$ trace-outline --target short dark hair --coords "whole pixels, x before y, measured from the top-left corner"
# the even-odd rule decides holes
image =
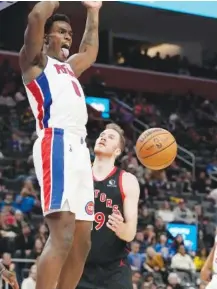
[[[54,22],[59,21],[68,22],[66,23],[70,24],[70,20],[68,16],[64,14],[54,14],[49,18],[48,18],[45,24],[44,30],[45,34],[48,34]]]
[[[120,138],[120,144],[121,152],[123,152],[125,147],[125,144],[126,140],[125,142],[124,132],[120,126],[114,123],[111,123],[106,125],[106,129],[111,129],[115,131],[119,134]]]

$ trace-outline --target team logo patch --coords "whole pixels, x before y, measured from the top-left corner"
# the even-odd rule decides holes
[[[94,213],[94,205],[93,201],[90,201],[86,204],[85,209],[86,213],[89,215],[93,215]]]
[[[114,179],[110,179],[107,185],[107,187],[117,187],[116,183]]]

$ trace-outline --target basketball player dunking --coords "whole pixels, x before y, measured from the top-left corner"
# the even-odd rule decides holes
[[[92,246],[80,281],[77,289],[93,289],[97,288],[104,289],[132,289],[132,279],[130,266],[128,265],[127,258],[128,253],[127,246],[127,242],[132,241],[136,233],[138,213],[139,185],[135,176],[118,168],[114,164],[116,159],[123,151],[125,142],[122,129],[115,124],[108,124],[106,128],[100,135],[96,142],[94,150],[95,152],[95,158],[92,169],[94,177],[95,199],[95,220],[92,232]],[[71,289],[70,285],[74,277],[70,273],[70,267],[68,267],[69,275],[66,270],[57,288],[60,289]]]
[[[50,235],[38,262],[37,271],[36,289],[54,289],[57,284],[58,278],[62,276],[70,263],[70,268],[73,278],[70,289],[75,288],[81,276],[86,258],[90,248],[91,241],[90,236],[94,214],[94,195],[90,156],[85,142],[86,132],[87,112],[84,94],[77,77],[95,62],[98,51],[98,21],[101,2],[91,1],[83,2],[87,9],[87,19],[85,31],[78,53],[68,58],[72,40],[72,31],[69,20],[66,15],[53,14],[59,5],[59,1],[44,1],[36,4],[28,16],[28,24],[24,37],[24,45],[21,50],[19,59],[24,83],[29,101],[36,120],[36,126],[38,137],[33,148],[33,156],[36,173],[41,189],[42,210],[49,228]]]
[[[215,242],[215,243],[202,269],[200,275],[202,283],[203,284],[206,286],[206,289],[216,289],[217,287],[217,235],[216,233]],[[212,274],[212,278],[210,281],[210,277]]]

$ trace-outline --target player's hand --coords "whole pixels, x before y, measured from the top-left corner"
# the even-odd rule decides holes
[[[211,271],[205,268],[203,268],[200,273],[200,278],[202,281],[209,282],[210,281]]]
[[[9,283],[12,288],[15,289],[19,289],[19,287],[16,277],[15,273],[11,272],[7,270],[6,270],[2,272],[2,277],[5,281],[5,282]]]
[[[108,220],[108,222],[106,224],[109,229],[110,229],[118,235],[122,232],[124,224],[124,220],[120,212],[119,211],[117,212],[113,212],[112,215],[109,215]]]
[[[97,10],[98,10],[100,9],[102,5],[102,1],[82,1],[83,5],[87,8],[93,8]]]

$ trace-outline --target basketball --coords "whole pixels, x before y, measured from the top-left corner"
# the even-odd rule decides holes
[[[173,162],[176,157],[177,153],[177,144],[175,139],[173,135],[168,131],[164,129],[160,128],[152,128],[143,132],[139,137],[136,143],[136,151],[137,157],[142,164],[146,167],[152,170],[160,170],[165,168],[169,166]]]

